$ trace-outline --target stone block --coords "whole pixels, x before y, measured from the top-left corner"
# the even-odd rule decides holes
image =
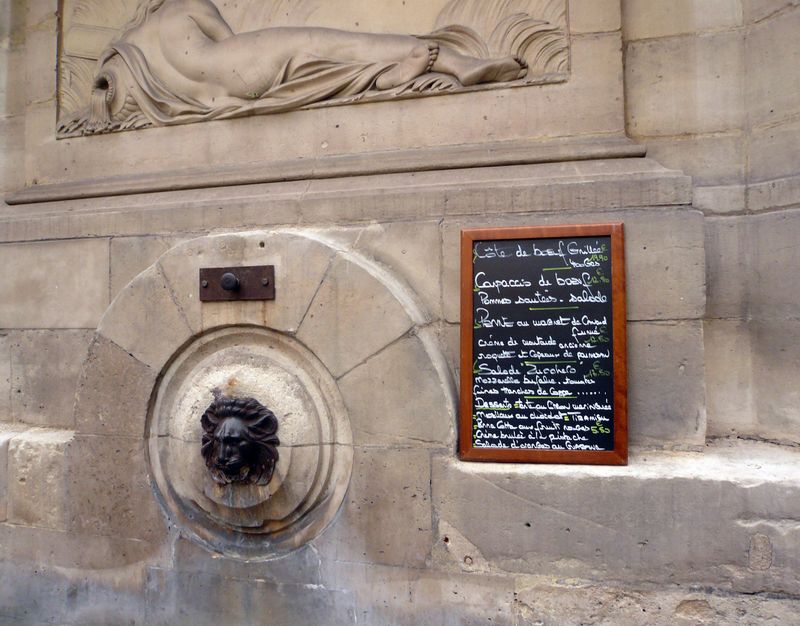
[[[693,206],[707,214],[740,214],[746,212],[748,199],[748,189],[746,185],[737,185],[702,187],[695,187]]]
[[[67,525],[69,501],[66,489],[67,464],[64,459],[73,442],[74,432],[63,430],[33,429],[17,435],[9,442],[8,495],[8,520],[15,524],[65,531]]]
[[[742,0],[674,0],[668,4],[658,0],[623,0],[624,35],[627,40],[633,40],[662,37],[713,30],[733,29],[743,24]]]
[[[780,207],[790,207],[794,205],[800,205],[800,175],[780,179],[770,180],[763,182],[750,184],[747,188],[747,201],[748,209],[753,212],[760,212],[766,209],[772,209]]]
[[[91,436],[77,435],[66,453],[62,480],[69,503],[68,530],[73,533],[108,536],[118,539],[136,539],[157,543],[166,536],[167,523],[160,510],[148,478],[143,438],[129,438],[110,436]]]
[[[24,526],[8,523],[0,525],[0,540],[3,546],[5,561],[20,565],[24,564],[41,567],[45,565],[67,571],[78,572],[85,575],[87,571],[95,570],[98,576],[103,577],[108,570],[121,569],[125,566],[158,559],[162,546],[138,540],[117,538],[108,536],[93,535]],[[127,570],[132,576],[138,577],[137,567]]]
[[[184,312],[176,302],[175,295],[159,267],[152,267],[142,273],[117,298],[102,319],[98,328],[98,333],[116,344],[139,360],[159,372],[178,347],[192,336],[193,332]],[[170,337],[171,341],[163,341],[164,336]],[[153,328],[158,328],[158,332],[154,332]]]
[[[753,376],[756,398],[756,411],[758,418],[758,434],[767,439],[787,442],[800,443],[800,388],[797,383],[800,373],[800,321],[796,317],[792,319],[774,319],[752,321],[752,344]]]
[[[76,386],[92,335],[91,331],[58,330],[54,331],[16,331],[11,334],[11,362],[12,380],[11,411],[15,420],[38,426],[69,428],[74,428],[73,409]]]
[[[800,265],[800,247],[798,243],[800,236],[800,212],[788,210],[772,212],[753,217],[750,235],[750,239],[753,251],[751,272],[754,277],[750,292],[750,312],[755,319],[798,319],[798,292],[800,288],[800,275],[797,270]]]
[[[57,18],[53,13],[48,20],[35,28],[27,30],[26,37],[25,90],[27,103],[36,103],[54,100],[57,94],[56,75],[54,64],[58,56]]]
[[[0,588],[0,623],[4,625],[14,625],[106,626],[110,624],[129,626],[145,626],[141,576],[133,573],[111,576],[94,573],[67,571],[54,566],[45,557],[41,563],[23,564],[5,561],[0,564],[0,575],[5,583]]]
[[[358,612],[358,625],[387,624],[394,626],[440,625],[445,626],[482,626],[486,625],[507,626],[515,625],[512,614],[514,583],[512,576],[471,574],[463,574],[432,569],[422,570],[325,560],[322,564],[323,587],[351,592]]]
[[[334,251],[312,239],[288,233],[255,233],[242,237],[234,235],[199,239],[184,243],[162,257],[159,264],[175,296],[176,300],[194,330],[208,330],[222,326],[241,324],[251,324],[275,329],[281,332],[296,332],[329,267]],[[198,295],[198,272],[201,267],[222,267],[245,265],[275,265],[276,300],[271,301],[200,303]]]
[[[0,427],[0,523],[7,520],[8,487],[9,446],[14,437],[21,432],[21,428],[14,425],[8,425],[2,424]]]
[[[144,436],[148,406],[158,372],[149,367],[112,342],[98,335],[91,346],[77,385],[74,412],[76,430],[81,434]]]
[[[0,48],[0,117],[18,116],[24,114],[25,104],[25,90],[14,86],[24,82],[22,67],[24,60],[24,51],[20,48]]]
[[[296,336],[319,357],[334,377],[340,377],[410,330],[413,324],[408,312],[383,283],[360,267],[339,257],[335,259],[308,309]]]
[[[712,318],[746,318],[750,305],[749,292],[752,281],[752,261],[755,248],[751,223],[751,218],[743,217],[706,218],[705,234],[706,244],[707,315]]]
[[[59,3],[58,0],[37,0],[39,1],[26,3],[25,9],[27,9],[25,17],[25,26],[27,31],[42,29],[48,30],[55,35],[54,27],[57,23]]]
[[[313,544],[323,559],[392,565],[418,568],[424,566],[431,552],[432,542],[430,489],[430,451],[423,449],[356,448],[350,486],[338,518]]]
[[[556,465],[522,465],[462,463],[449,456],[434,459],[432,480],[436,518],[457,529],[474,547],[476,555],[494,569],[518,572],[546,573],[548,577],[590,577],[594,580],[614,580],[625,586],[641,583],[708,586],[755,593],[779,589],[786,594],[800,586],[797,570],[798,547],[792,544],[800,534],[796,513],[798,501],[794,496],[800,486],[795,477],[799,451],[772,445],[739,443],[706,448],[704,453],[644,452],[633,454],[627,467],[583,467]],[[752,535],[765,534],[773,547],[773,563],[767,570],[751,571],[749,553]],[[707,514],[711,505],[715,515]]]
[[[706,136],[693,136],[677,138],[652,138],[647,140],[648,156],[667,167],[681,171],[691,176],[696,186],[715,186],[730,185],[745,182],[745,138],[741,132],[735,131],[729,134]]]
[[[706,422],[706,397],[702,322],[698,321],[641,323],[628,323],[628,417],[630,442],[634,444],[662,447],[681,445],[700,445],[705,442]]]
[[[463,220],[445,220],[443,227],[443,297],[446,320],[457,321],[460,316],[460,232],[462,228],[506,226],[523,226],[615,222],[623,222],[625,226],[627,307],[629,320],[690,319],[703,317],[705,307],[705,258],[703,236],[703,218],[699,212],[662,208],[624,211],[612,213],[594,212],[523,215]],[[659,284],[659,289],[653,289],[652,284]]]
[[[220,624],[234,624],[245,626],[264,624],[266,619],[271,626],[340,626],[356,624],[356,611],[350,591],[333,591],[317,585],[284,584],[258,579],[224,577],[202,572],[191,573],[148,567],[145,585],[146,623],[150,626],[169,626],[180,623],[190,623],[197,626],[216,626]]]
[[[0,158],[0,191],[9,192],[18,190],[24,183],[24,169],[19,164],[24,162],[24,118],[19,116],[0,119]]]
[[[334,585],[323,579],[321,558],[312,545],[306,545],[277,559],[244,561],[240,559],[229,558],[213,552],[180,535],[174,540],[172,554],[172,568],[182,573],[198,573],[217,576],[223,579],[257,579],[276,584],[303,585],[323,585],[334,590]]]
[[[421,299],[428,311],[435,317],[439,317],[441,313],[441,244],[439,222],[427,222],[415,221],[387,223],[369,226],[361,230],[355,243],[355,248],[384,265],[397,275],[403,278],[408,285]]]
[[[796,177],[800,172],[798,166],[800,159],[800,121],[790,121],[759,129],[754,129],[751,134],[748,179],[751,184],[789,177]],[[763,208],[773,208],[767,205]]]
[[[741,320],[713,319],[705,321],[704,328],[708,425],[708,435],[713,436],[734,436],[738,434],[748,435],[756,432],[755,396],[756,392],[753,383],[753,365],[751,355],[751,338],[749,324]]]
[[[636,41],[628,44],[626,59],[626,77],[628,130],[632,137],[641,137],[709,133],[741,128],[745,120],[743,101],[745,64],[743,36],[741,32],[735,31],[688,37]]]
[[[108,241],[103,239],[82,240],[0,245],[0,267],[5,268],[0,278],[0,328],[94,328],[108,305]]]
[[[620,0],[569,0],[569,21],[570,33],[575,34],[616,31],[621,27]]]
[[[11,381],[12,377],[11,366],[11,358],[10,341],[7,333],[0,331],[0,422],[12,421],[11,406]]]
[[[800,8],[782,14],[778,19],[766,20],[751,27],[746,39],[747,85],[747,107],[752,125],[771,125],[786,118],[795,117],[800,110],[800,87],[797,80],[797,69],[800,64],[800,39],[797,35],[800,30]]]
[[[347,406],[355,444],[360,445],[386,445],[449,446],[453,443],[455,419],[452,403],[448,402],[453,390],[443,387],[444,383],[433,366],[420,337],[412,336],[397,341],[352,370],[339,380],[339,387]]]
[[[758,22],[774,16],[782,10],[800,5],[800,0],[743,0],[745,16],[749,23]]]
[[[731,595],[714,590],[674,589],[641,589],[624,586],[596,585],[582,581],[559,581],[556,585],[548,580],[534,580],[520,579],[515,596],[515,616],[519,625],[538,624],[545,626],[609,626],[643,624],[650,626],[696,626],[700,624],[759,624],[771,621],[778,623],[791,623],[800,602],[789,598],[769,598]]]
[[[154,263],[159,257],[176,243],[175,239],[167,237],[114,237],[110,243],[110,286],[112,299],[130,282],[140,273]]]
[[[17,116],[0,119],[0,169],[0,191],[5,192],[17,191],[25,183],[25,170],[19,165],[25,161],[24,153],[25,145],[25,131],[24,116]]]

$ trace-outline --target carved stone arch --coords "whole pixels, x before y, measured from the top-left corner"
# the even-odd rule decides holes
[[[376,423],[399,440],[415,437],[406,415],[424,412],[436,417],[439,440],[453,442],[456,406],[455,385],[428,315],[413,290],[387,268],[316,230],[277,230],[206,236],[175,246],[124,288],[103,316],[82,375],[76,401],[76,422],[81,433],[125,435],[144,439],[146,467],[131,468],[131,481],[145,472],[171,526],[210,549],[246,559],[273,558],[311,541],[333,520],[349,485],[354,446],[364,443]],[[200,416],[215,385],[228,393],[252,395],[274,410],[280,422],[280,460],[270,485],[217,485],[206,476],[200,451]],[[199,268],[247,265],[275,265],[276,301],[199,303]],[[394,381],[417,391],[400,399],[388,388],[378,400],[364,397],[364,380]]]

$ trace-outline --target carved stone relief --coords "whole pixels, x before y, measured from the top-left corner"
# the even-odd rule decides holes
[[[210,0],[69,0],[65,1],[60,72],[58,136],[62,137],[281,112],[300,108],[409,97],[496,86],[523,85],[565,81],[569,66],[566,0],[440,0],[436,19],[424,24],[405,15],[388,26],[395,34],[419,27],[424,35],[388,34],[379,19],[370,31],[369,13],[380,14],[384,9],[358,7],[357,0],[336,4],[339,15],[352,14],[354,20],[337,19],[323,0],[215,3]],[[432,11],[419,0],[409,0],[409,11],[427,15]]]

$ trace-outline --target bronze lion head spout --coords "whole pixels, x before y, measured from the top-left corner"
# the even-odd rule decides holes
[[[245,484],[266,485],[270,482],[279,456],[277,448],[280,442],[277,436],[278,422],[274,413],[253,398],[239,398],[226,396],[214,389],[214,400],[201,417],[203,431],[201,452],[214,481],[221,484]]]

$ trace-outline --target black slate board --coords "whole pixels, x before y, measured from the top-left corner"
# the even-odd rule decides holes
[[[621,224],[587,226],[476,230],[464,231],[462,245],[462,323],[462,381],[461,458],[468,460],[491,460],[605,463],[625,463],[627,455],[625,358],[624,283]]]

